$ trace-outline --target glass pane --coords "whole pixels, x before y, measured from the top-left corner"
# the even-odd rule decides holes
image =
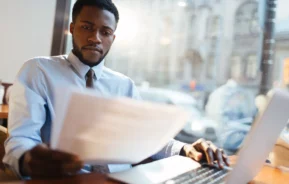
[[[234,152],[239,148],[247,132],[246,128],[250,127],[257,112],[255,104],[255,98],[259,90],[261,77],[260,72],[261,35],[262,31],[260,23],[264,16],[259,8],[261,0],[244,1],[214,0],[113,0],[119,9],[120,19],[116,33],[116,39],[105,61],[106,66],[118,72],[125,74],[134,80],[142,95],[144,100],[152,101],[186,107],[192,112],[192,117],[185,128],[176,138],[182,141],[192,142],[201,137],[209,139],[228,150]],[[289,49],[288,45],[289,31],[289,16],[288,9],[289,5],[287,0],[278,0],[276,28],[276,51],[274,57],[274,72],[272,76],[275,86],[289,85],[288,68]],[[68,33],[67,54],[72,50],[72,36]],[[184,131],[187,137],[181,135]],[[176,96],[183,96],[177,99]]]
[[[252,80],[256,78],[257,76],[258,67],[257,56],[255,55],[250,55],[252,56],[248,56],[247,61],[246,72],[246,76],[248,79],[252,79]]]

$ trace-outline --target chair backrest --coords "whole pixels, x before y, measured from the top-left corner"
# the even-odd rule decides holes
[[[5,152],[4,143],[6,139],[8,134],[7,132],[7,128],[4,127],[0,125],[0,169],[4,170],[5,168],[2,162],[3,156],[4,158]]]
[[[4,87],[4,95],[3,99],[2,99],[4,104],[7,104],[8,103],[7,100],[6,96],[7,90],[11,85],[12,87],[12,83],[2,83],[2,84]]]
[[[4,143],[7,137],[8,137],[8,133],[7,128],[4,127],[0,125],[0,183],[4,182],[21,180],[21,178],[19,178],[17,174],[8,168],[5,168],[4,164],[3,164],[2,160],[5,154],[5,152]]]

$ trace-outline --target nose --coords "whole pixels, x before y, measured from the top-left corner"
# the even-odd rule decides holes
[[[98,32],[94,32],[93,35],[88,38],[88,42],[90,43],[97,44],[101,44],[102,43],[101,38],[101,36],[99,32],[97,31]]]

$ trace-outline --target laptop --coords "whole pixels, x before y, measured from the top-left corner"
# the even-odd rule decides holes
[[[287,112],[289,108],[289,93],[283,90],[274,90],[265,110],[255,121],[249,133],[246,137],[242,148],[238,153],[238,159],[236,165],[232,168],[226,167],[222,170],[215,167],[203,164],[202,165],[192,160],[192,159],[180,156],[174,156],[147,164],[141,165],[138,166],[126,171],[116,173],[112,173],[108,175],[112,179],[126,183],[139,183],[137,184],[148,183],[181,184],[193,183],[198,184],[216,184],[214,183],[241,184],[248,183],[256,176],[263,166],[279,135],[288,122],[289,116]]]

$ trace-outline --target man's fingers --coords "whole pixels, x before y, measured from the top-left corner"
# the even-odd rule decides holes
[[[212,165],[213,165],[214,158],[214,154],[212,149],[209,144],[205,141],[203,141],[199,144],[201,144],[201,147],[205,154],[207,159],[207,162]]]
[[[207,162],[211,165],[215,164],[213,163],[214,159],[214,155],[212,149],[211,148],[207,148],[207,150],[205,152],[207,160]]]
[[[217,160],[219,168],[223,168],[224,164],[223,155],[223,150],[220,149],[214,145],[211,141],[207,141],[207,142],[212,150],[213,150],[214,156],[215,159]]]
[[[230,162],[228,157],[224,150],[222,149],[217,148],[214,144],[214,146],[218,149],[216,150],[219,150],[222,156],[223,163],[228,166],[230,166]]]
[[[79,157],[71,154],[55,150],[53,150],[49,149],[46,145],[42,144],[33,148],[30,153],[32,158],[40,158],[46,160],[51,160],[68,161],[80,161]]]
[[[189,153],[188,157],[192,158],[193,159],[198,162],[202,160],[203,156],[202,153],[198,152],[195,148],[192,147],[190,152]]]
[[[215,153],[216,158],[218,163],[219,168],[222,168],[223,170],[224,166],[223,156],[220,150],[218,148]]]
[[[228,156],[226,154],[223,149],[220,149],[215,146],[212,142],[208,141],[207,143],[211,145],[210,146],[213,150],[213,151],[215,154],[215,158],[217,159],[219,167],[222,168],[223,168],[224,164],[228,166],[230,165],[229,162]]]
[[[222,149],[220,149],[214,145],[211,141],[206,141],[203,139],[199,139],[199,140],[194,143],[193,142],[193,147],[198,151],[206,154],[207,161],[209,164],[213,164],[213,161],[216,160],[217,160],[218,164],[220,168],[224,168],[224,164],[225,165],[229,166],[230,165],[228,157]]]
[[[71,154],[55,150],[50,150],[47,146],[42,144],[35,147],[31,150],[24,154],[23,169],[25,173],[26,174],[35,178],[44,177],[55,177],[67,175],[68,173],[72,174],[77,172],[83,167],[83,163],[79,158],[78,156],[75,156]]]
[[[185,155],[186,156],[194,160],[199,162],[199,160],[200,162],[203,156],[203,154],[199,152],[195,149],[193,145],[187,144],[189,145],[185,145],[183,149],[184,149]]]
[[[75,173],[79,171],[84,166],[83,162],[79,161],[76,162],[63,164],[62,165],[62,169],[65,173],[67,172],[71,173]]]
[[[230,162],[228,157],[226,153],[222,150],[221,150],[224,163],[228,166],[230,166]]]
[[[73,161],[77,162],[81,160],[80,159],[78,156],[74,155],[68,153],[55,150],[51,150],[51,153],[49,153],[53,156],[51,156],[52,160],[58,160],[65,161],[70,162],[68,161]]]
[[[29,175],[34,176],[60,176],[64,174],[64,172],[63,172],[60,164],[46,163],[42,162],[44,161],[36,160],[31,160],[29,163],[29,171],[30,171]]]
[[[30,174],[32,176],[61,176],[70,173],[75,173],[81,169],[84,163],[80,162],[62,163],[58,162],[49,162],[49,163],[41,161],[42,160],[32,160],[29,162]]]
[[[33,157],[34,159],[35,155],[37,157],[40,155],[44,154],[49,150],[46,145],[42,144],[38,145],[33,148],[29,151],[32,158]]]

